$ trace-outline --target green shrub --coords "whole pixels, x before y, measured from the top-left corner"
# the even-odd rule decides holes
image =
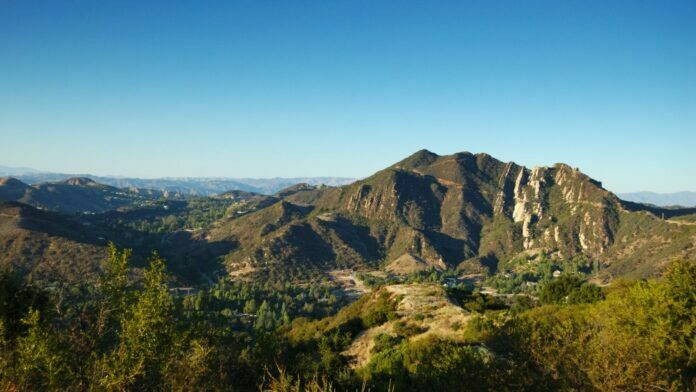
[[[374,337],[374,345],[372,349],[371,348],[371,353],[375,354],[384,351],[394,348],[403,340],[403,338],[384,333],[381,333]]]

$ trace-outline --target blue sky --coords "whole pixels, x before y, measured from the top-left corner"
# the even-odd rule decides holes
[[[592,175],[612,191],[663,191],[696,190],[696,1],[512,1],[400,2],[392,1],[238,2],[0,1],[0,165],[34,167],[42,170],[149,177],[170,176],[288,177],[295,176],[366,176],[424,147],[442,155],[459,151],[482,152],[530,166],[566,162]]]

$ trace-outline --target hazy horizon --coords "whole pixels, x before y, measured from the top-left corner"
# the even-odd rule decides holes
[[[367,176],[423,148],[444,155],[462,151],[487,153],[498,159],[534,167],[563,162],[579,168],[615,192],[654,191],[659,193],[695,190],[693,148],[696,143],[696,3],[685,1],[649,2],[542,2],[528,3],[442,2],[435,4],[366,2],[285,4],[250,2],[187,4],[123,2],[105,4],[80,1],[66,4],[25,1],[0,3],[0,86],[0,154],[3,165],[28,167],[54,172],[145,178],[181,177],[282,178],[325,176],[359,178]]]
[[[11,169],[30,170],[24,173],[8,174],[9,177],[16,175],[18,176],[31,175],[32,171],[36,174],[53,174],[60,175],[91,176],[103,178],[124,179],[163,180],[191,179],[230,180],[260,180],[289,179],[308,179],[329,178],[333,179],[357,181],[369,177],[372,173],[363,176],[355,177],[347,177],[327,175],[289,177],[274,176],[266,177],[260,177],[206,176],[161,176],[149,177],[127,176],[122,175],[105,173],[105,174],[85,172],[75,172],[69,173],[25,167],[17,167],[0,164],[0,178],[4,169]],[[696,190],[688,189],[684,189],[668,192],[659,192],[648,189],[626,190],[617,190],[608,188],[603,184],[605,188],[612,192],[622,196],[626,195],[637,196],[641,194],[668,195],[685,194],[695,194]],[[600,182],[601,179],[594,178]]]

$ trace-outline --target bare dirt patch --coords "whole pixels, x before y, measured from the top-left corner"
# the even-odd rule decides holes
[[[229,276],[232,278],[239,278],[257,271],[257,268],[254,267],[250,265],[247,264],[231,271],[229,271]]]
[[[339,286],[346,296],[354,298],[360,297],[360,296],[371,291],[363,282],[356,278],[353,270],[333,270],[328,272],[330,279]]]
[[[372,356],[371,350],[374,346],[374,338],[381,333],[396,334],[396,323],[406,324],[418,327],[419,332],[409,337],[409,340],[421,339],[426,336],[433,335],[443,338],[458,341],[463,339],[463,328],[471,317],[467,312],[448,299],[442,286],[430,284],[387,285],[386,290],[391,293],[393,298],[398,300],[397,309],[398,318],[377,327],[371,328],[358,335],[344,353],[345,355],[352,356],[355,360],[352,367],[357,368],[362,367],[368,363]]]

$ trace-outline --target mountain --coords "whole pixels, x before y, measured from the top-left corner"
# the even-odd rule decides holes
[[[145,265],[148,258],[154,250],[167,259],[168,269],[177,281],[188,283],[209,283],[220,268],[215,259],[229,250],[229,245],[222,242],[205,241],[196,230],[187,228],[188,224],[205,225],[211,212],[210,203],[201,205],[202,201],[178,201],[156,204],[86,215],[82,214],[69,215],[36,208],[20,202],[0,202],[0,267],[12,267],[20,276],[32,281],[39,281],[49,284],[58,282],[71,283],[85,283],[94,281],[108,253],[107,243],[113,242],[120,248],[131,248],[134,252],[134,261],[136,268]],[[220,201],[210,200],[209,202],[223,206]]]
[[[13,176],[22,175],[37,174],[41,172],[34,169],[22,167],[12,167],[4,166],[0,165],[0,176]]]
[[[341,187],[307,190],[288,195],[280,202],[211,229],[210,238],[235,242],[238,247],[225,258],[231,270],[258,271],[298,275],[335,268],[382,268],[403,273],[426,269],[456,269],[464,273],[495,273],[520,266],[510,262],[525,257],[531,265],[539,254],[557,260],[581,260],[588,265],[592,261],[605,279],[620,275],[648,276],[656,273],[672,258],[696,259],[696,227],[684,221],[662,220],[660,215],[665,211],[674,216],[674,211],[627,203],[602,187],[601,183],[565,164],[530,169],[511,162],[502,162],[486,154],[460,153],[443,157],[423,150],[365,179]],[[696,210],[682,210],[678,214],[694,213]]]
[[[26,184],[14,178],[10,177],[5,177],[0,179],[0,200],[17,200],[23,197],[27,191],[31,188]]]
[[[619,193],[618,196],[625,200],[646,204],[665,207],[673,206],[696,207],[696,192],[692,192],[684,191],[685,192],[666,193],[644,192],[623,193]]]
[[[45,211],[17,202],[0,202],[0,266],[11,266],[29,280],[71,282],[84,281],[95,277],[100,268],[100,263],[107,256],[106,241],[99,231],[90,226],[81,224],[73,219],[54,212]]]
[[[399,275],[430,269],[455,271],[462,276],[499,277],[532,284],[557,269],[584,272],[604,281],[620,276],[644,277],[658,274],[672,258],[696,260],[696,209],[661,208],[623,200],[602,187],[601,183],[565,164],[530,169],[512,162],[502,162],[486,154],[461,153],[442,156],[423,150],[367,178],[338,187],[305,183],[291,185],[270,195],[241,190],[226,191],[210,197],[179,199],[161,191],[115,188],[81,176],[56,182],[28,185],[14,178],[0,179],[0,200],[18,202],[9,217],[40,216],[42,224],[28,231],[27,226],[16,226],[4,237],[5,244],[17,243],[12,263],[35,265],[52,264],[51,253],[43,253],[24,263],[21,255],[34,249],[52,249],[51,242],[68,239],[68,249],[90,249],[82,253],[92,255],[102,252],[107,240],[134,249],[142,258],[155,249],[168,258],[172,272],[183,281],[214,281],[224,267],[234,276],[249,272],[305,278],[337,269],[380,270]],[[77,254],[71,259],[93,268],[97,260]],[[64,226],[70,234],[45,237],[45,233]],[[42,209],[77,215],[69,216],[32,209],[29,205]],[[14,241],[12,235],[43,240]]]
[[[335,177],[270,178],[245,178],[241,179],[229,178],[217,178],[195,177],[145,179],[137,178],[102,176],[97,176],[85,174],[72,174],[44,172],[28,168],[20,168],[0,166],[0,176],[12,176],[28,184],[35,184],[49,182],[57,182],[76,177],[89,177],[99,183],[119,188],[127,188],[148,189],[190,196],[208,196],[222,193],[232,190],[238,190],[263,194],[272,195],[285,188],[301,183],[305,183],[315,186],[321,185],[334,186],[343,185],[355,181],[353,178]]]
[[[28,185],[14,178],[0,178],[0,200],[21,202],[44,209],[73,213],[103,212],[126,206],[141,204],[164,197],[172,196],[163,192],[141,189],[122,189],[98,183],[89,178],[83,177],[70,178],[56,182]]]
[[[284,189],[299,184],[305,184],[309,186],[340,186],[356,181],[352,178],[338,177],[298,177],[296,178],[274,178],[260,179],[246,178],[237,180],[243,183],[254,187],[260,190],[261,193],[268,194],[275,194]]]

